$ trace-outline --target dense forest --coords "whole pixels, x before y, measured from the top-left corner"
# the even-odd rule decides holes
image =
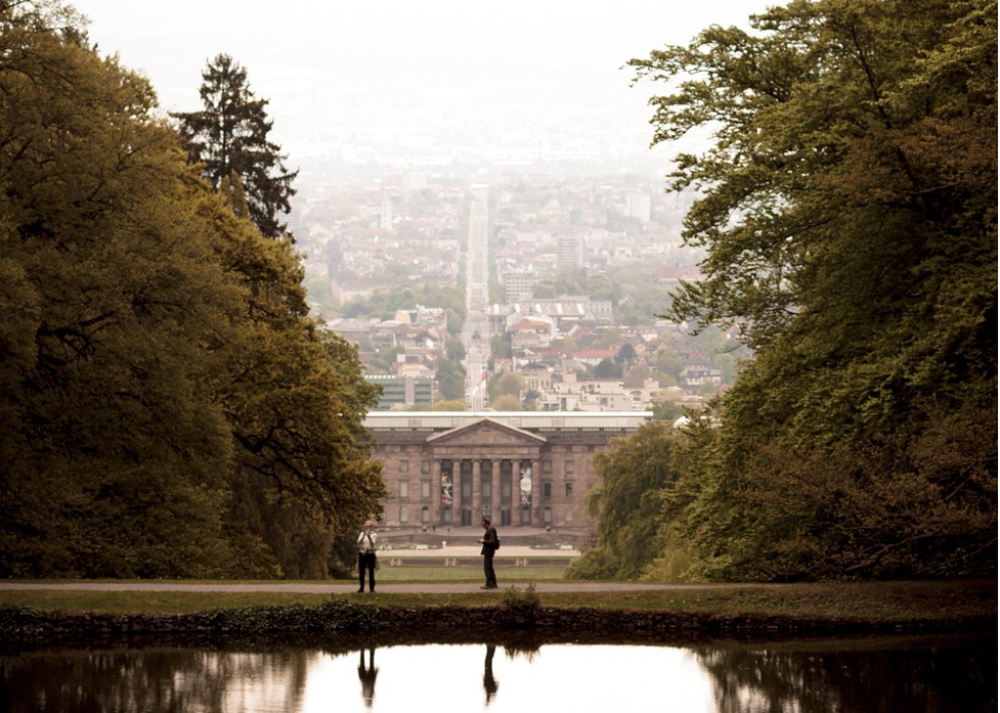
[[[261,185],[233,170],[214,187],[202,172],[207,164],[189,162],[189,141],[157,109],[155,94],[146,80],[95,51],[76,12],[53,2],[0,2],[0,306],[0,577],[326,577],[332,542],[379,509],[384,487],[378,464],[370,460],[362,419],[376,396],[362,378],[355,348],[318,328],[307,316],[301,265],[288,237],[262,233],[260,206],[282,207],[282,198],[261,204],[252,192]],[[278,176],[287,197],[289,172]]]
[[[774,581],[989,574],[997,571],[997,3],[986,0],[797,0],[752,19],[752,31],[711,26],[686,46],[668,47],[631,62],[639,82],[666,83],[669,92],[652,98],[656,144],[710,130],[714,142],[702,153],[677,156],[671,187],[702,192],[685,221],[685,241],[708,250],[701,267],[705,280],[686,285],[672,304],[672,316],[698,325],[738,325],[754,353],[727,394],[680,432],[656,422],[596,459],[604,483],[589,494],[588,507],[600,517],[598,545],[573,566],[571,576]]]

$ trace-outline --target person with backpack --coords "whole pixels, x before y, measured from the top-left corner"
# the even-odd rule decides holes
[[[489,518],[484,517],[481,524],[485,531],[484,536],[477,541],[483,545],[481,552],[484,558],[484,571],[486,580],[486,584],[480,589],[494,589],[498,587],[497,583],[493,563],[494,556],[496,551],[500,546],[499,539],[495,528],[491,526]]]
[[[377,533],[374,529],[376,524],[371,520],[365,522],[364,527],[357,540],[358,547],[359,593],[364,592],[365,573],[368,569],[369,590],[374,593],[375,587],[375,572],[377,564],[376,553]]]

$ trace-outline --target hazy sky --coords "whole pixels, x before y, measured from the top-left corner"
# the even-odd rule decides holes
[[[227,52],[248,69],[252,90],[270,100],[269,113],[275,121],[274,138],[290,153],[307,150],[307,137],[316,137],[316,127],[334,129],[355,115],[338,111],[366,91],[368,109],[377,95],[377,116],[389,126],[396,116],[403,123],[416,102],[414,92],[437,92],[450,100],[485,101],[484,92],[499,107],[460,118],[474,135],[479,121],[508,109],[515,124],[538,114],[537,109],[518,113],[516,107],[547,100],[564,111],[537,131],[556,133],[565,122],[586,126],[589,100],[607,122],[609,112],[621,112],[622,126],[636,127],[644,148],[649,138],[648,88],[628,89],[631,73],[620,68],[627,61],[666,44],[685,43],[708,24],[745,25],[748,16],[776,3],[759,0],[697,0],[687,3],[645,0],[616,0],[612,2],[549,2],[545,0],[507,0],[501,3],[477,3],[466,0],[282,0],[79,0],[74,6],[91,20],[90,36],[104,54],[118,53],[124,65],[149,77],[167,110],[190,111],[200,109],[197,91],[207,59]],[[424,123],[438,120],[425,112]]]

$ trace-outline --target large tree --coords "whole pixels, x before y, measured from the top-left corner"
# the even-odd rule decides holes
[[[51,17],[31,2],[0,10],[0,309],[0,512],[0,576],[324,576],[331,540],[379,509],[384,488],[377,463],[371,461],[362,415],[375,401],[351,346],[319,332],[306,313],[300,264],[288,240],[271,240],[231,210],[232,198],[212,190],[185,160],[176,133],[157,119],[155,97],[148,82],[93,51],[78,20],[51,2]]]
[[[179,122],[179,130],[186,139],[190,160],[203,163],[205,177],[216,187],[239,193],[241,184],[250,218],[265,236],[275,238],[285,235],[287,225],[280,222],[280,215],[290,212],[289,198],[296,193],[291,186],[298,172],[287,171],[279,146],[268,138],[274,124],[265,111],[269,100],[256,98],[250,87],[246,69],[228,55],[220,54],[207,63],[199,93],[203,104],[202,111],[172,114]]]
[[[646,570],[662,550],[669,535],[662,516],[668,492],[672,492],[679,475],[678,433],[662,421],[654,421],[640,427],[633,437],[613,441],[608,449],[596,455],[592,464],[603,481],[586,494],[586,504],[589,514],[598,521],[598,545],[572,564],[567,573],[567,577],[591,579],[635,578]]]
[[[704,446],[698,496],[688,512],[689,536],[701,555],[693,572],[715,577],[886,576],[996,571],[997,222],[997,5],[989,0],[798,0],[752,19],[754,32],[712,26],[687,46],[665,48],[632,63],[641,77],[670,83],[672,92],[653,98],[656,143],[673,141],[692,131],[713,131],[710,149],[678,156],[672,187],[702,192],[685,221],[685,241],[707,249],[702,282],[687,284],[672,304],[674,318],[698,324],[737,323],[756,353],[720,406],[721,424]]]

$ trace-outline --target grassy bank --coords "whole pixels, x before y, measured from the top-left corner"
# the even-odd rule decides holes
[[[710,615],[747,615],[878,622],[902,622],[979,620],[997,616],[997,580],[955,581],[748,585],[730,587],[632,591],[545,593],[539,595],[543,607],[670,612]],[[331,599],[329,594],[258,592],[176,592],[45,590],[0,590],[0,605],[22,606],[42,611],[133,613],[192,613],[230,607],[299,605],[316,606]],[[349,594],[331,596],[390,608],[403,607],[495,607],[505,593],[504,587],[495,592],[441,593],[407,594],[403,593]],[[513,585],[525,590],[524,583]]]

